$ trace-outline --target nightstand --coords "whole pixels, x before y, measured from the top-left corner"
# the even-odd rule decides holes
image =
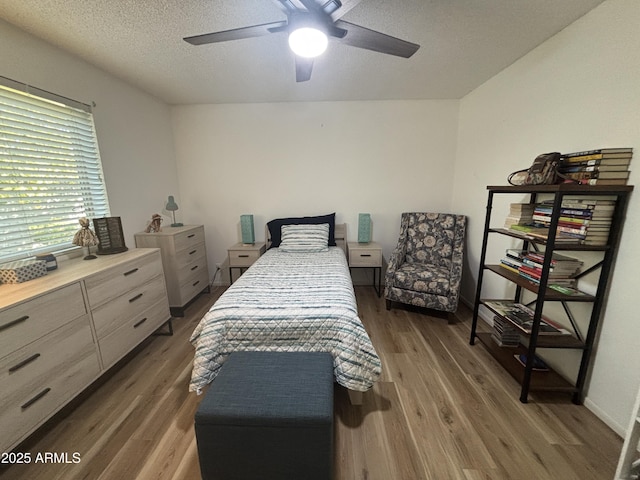
[[[266,250],[266,246],[264,242],[257,242],[254,244],[249,244],[237,243],[228,249],[230,283],[233,283],[233,276],[232,272],[234,268],[238,268],[241,274],[257,260]]]
[[[382,261],[382,249],[381,245],[375,242],[364,243],[352,242],[347,243],[348,250],[349,268],[372,268],[374,273],[373,278],[373,285],[379,297],[381,296],[381,283]],[[377,275],[377,286],[376,283],[376,273]]]

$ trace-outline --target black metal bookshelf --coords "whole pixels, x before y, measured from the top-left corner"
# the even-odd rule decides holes
[[[607,290],[620,238],[629,196],[633,189],[630,185],[612,186],[596,185],[561,184],[533,186],[487,186],[488,197],[470,340],[472,346],[478,338],[494,357],[521,385],[520,402],[527,403],[531,391],[547,391],[566,392],[571,394],[573,403],[579,404],[583,403],[584,389],[595,341],[605,302]],[[478,331],[479,308],[483,305],[482,290],[485,272],[501,277],[515,284],[514,302],[521,302],[525,291],[531,292],[535,298],[535,312],[530,335],[522,334],[529,340],[516,348],[499,346],[491,338],[491,334]],[[578,242],[572,243],[556,242],[557,227],[563,200],[567,197],[615,197],[615,205],[606,245],[585,245]],[[541,196],[553,201],[553,205],[547,239],[533,238],[522,232],[501,228],[491,228],[493,201],[496,194],[529,194],[529,203],[536,204]],[[602,259],[587,270],[599,273],[595,295],[565,295],[548,287],[552,253],[557,250],[602,252]],[[544,249],[544,259],[540,281],[536,284],[498,265],[486,263],[487,246],[492,235],[503,235],[522,241],[522,249],[527,250],[532,247]],[[586,302],[592,304],[586,335],[565,335],[551,336],[538,334],[544,302],[560,302],[574,327],[575,323],[568,305],[572,302]],[[533,369],[533,362],[538,348],[554,348],[577,349],[582,351],[577,377],[572,380],[567,379],[552,370],[540,372]],[[514,358],[514,354],[527,354],[527,361],[524,367]]]

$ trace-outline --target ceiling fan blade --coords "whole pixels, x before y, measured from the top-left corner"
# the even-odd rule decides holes
[[[325,27],[328,35],[341,39],[345,37],[347,35],[348,31],[342,28],[339,28],[334,25],[329,25]]]
[[[256,37],[263,36],[272,33],[271,29],[276,29],[287,26],[287,21],[278,21],[280,22],[275,22],[252,26],[211,33],[187,37],[184,38],[185,41],[193,45],[199,45]]]
[[[339,20],[335,22],[335,26],[346,29],[348,33],[343,37],[337,41],[352,46],[392,55],[408,58],[412,56],[420,47],[419,45],[390,36],[361,26]]]
[[[330,16],[343,6],[343,1],[339,0],[274,0],[278,7],[286,13],[294,13],[305,12],[314,13],[323,13],[328,16]],[[361,0],[346,0],[348,2],[359,1]]]
[[[302,82],[310,80],[313,66],[313,58],[308,58],[296,56],[295,60],[296,72],[296,82]]]
[[[352,9],[359,4],[361,0],[342,0],[337,3],[342,4],[335,10],[330,13],[329,14],[332,20],[335,21],[339,19]],[[328,4],[337,0],[329,0]]]
[[[288,15],[290,13],[297,11],[297,9],[294,4],[290,1],[288,0],[273,0],[273,4],[274,2],[284,13]]]
[[[320,5],[314,0],[299,0],[300,3],[305,7],[308,12],[316,12],[321,10],[321,5]]]
[[[320,0],[320,9],[326,14],[330,16],[335,12],[342,7],[343,3],[341,0]]]

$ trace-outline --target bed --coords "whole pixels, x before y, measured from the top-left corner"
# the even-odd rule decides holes
[[[200,321],[190,339],[195,349],[193,369],[189,390],[200,393],[215,377],[228,355],[234,351],[329,351],[334,359],[334,374],[336,382],[348,389],[352,403],[359,403],[361,393],[371,388],[381,373],[381,362],[359,317],[345,253],[346,228],[344,224],[317,224],[303,224],[287,223],[299,219],[278,219],[267,224],[267,244],[274,244],[237,280],[225,291]],[[324,217],[304,217],[322,221]],[[317,238],[309,240],[318,231]],[[324,248],[317,247],[324,241]]]

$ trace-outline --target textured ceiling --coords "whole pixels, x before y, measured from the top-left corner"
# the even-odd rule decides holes
[[[294,58],[288,47],[286,33],[272,34],[268,36],[200,46],[193,46],[183,41],[182,37],[282,20],[286,18],[283,12],[270,0],[0,0],[0,18],[75,55],[171,104],[406,99],[453,99],[460,98],[602,2],[598,0],[354,0],[342,2],[352,8],[341,19],[422,45],[409,60],[331,42],[324,55],[316,60],[311,81],[295,83]]]

